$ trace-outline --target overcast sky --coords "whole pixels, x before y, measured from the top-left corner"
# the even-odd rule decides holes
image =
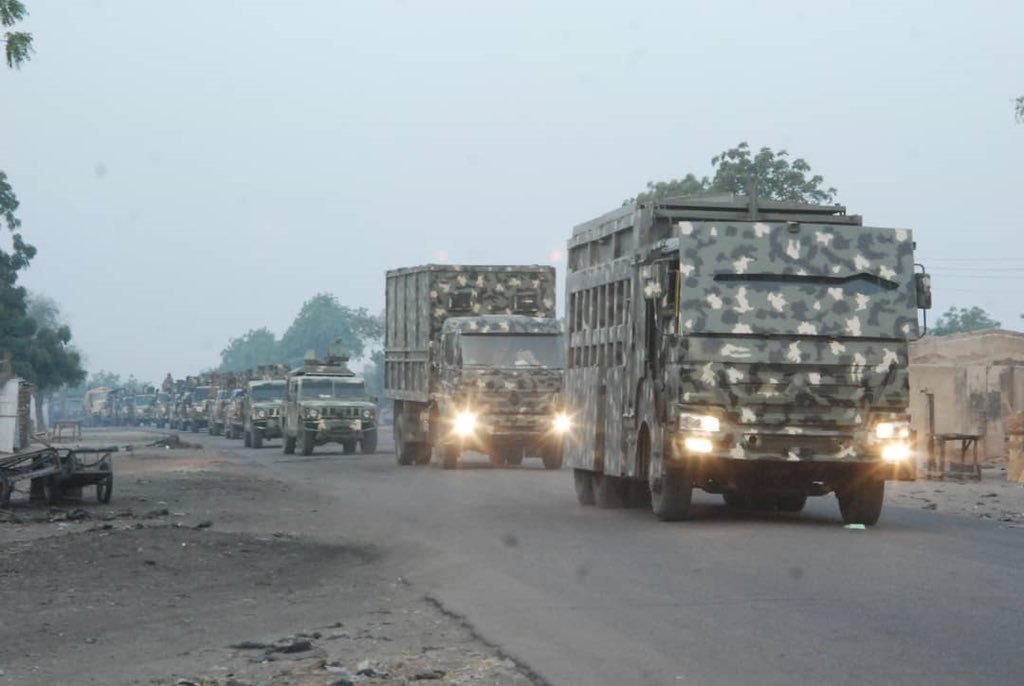
[[[1024,258],[1020,201],[1024,188],[1024,126],[1013,123],[1013,97],[1024,93],[1024,2],[555,2],[256,0],[26,0],[37,54],[21,71],[0,70],[0,161],[20,200],[24,234],[40,250],[23,283],[59,301],[91,370],[105,369],[151,381],[215,366],[228,339],[263,325],[281,335],[305,299],[327,290],[347,305],[383,309],[385,269],[442,260],[471,263],[554,263],[564,279],[562,252],[573,225],[607,211],[654,179],[709,173],[711,156],[744,140],[802,156],[840,192],[838,199],[870,224],[911,228],[934,278],[937,310],[979,304],[1012,329],[1023,323]]]

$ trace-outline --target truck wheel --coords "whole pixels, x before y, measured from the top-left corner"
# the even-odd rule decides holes
[[[362,454],[375,454],[377,447],[377,433],[375,430],[364,435],[363,439],[360,442],[360,450]]]
[[[595,502],[598,507],[606,509],[617,508],[623,507],[625,503],[626,487],[626,481],[622,478],[594,472],[593,477]]]
[[[254,429],[251,436],[251,440],[252,448],[257,449],[261,449],[263,446],[263,435],[261,429]]]
[[[884,500],[885,481],[871,479],[838,489],[836,492],[841,514],[844,524],[862,524],[866,526],[872,526],[876,524],[880,516]]]
[[[244,446],[248,448],[252,446],[252,436],[251,431],[245,431],[243,435],[243,440]]]
[[[315,432],[306,430],[307,431],[303,431],[301,451],[303,455],[307,456],[312,455],[315,445]]]
[[[593,473],[588,470],[576,468],[573,470],[575,491],[578,503],[583,506],[590,506],[595,504],[595,500],[593,478]]]
[[[782,496],[777,499],[776,505],[778,510],[782,512],[799,512],[803,510],[807,501],[807,494],[793,495]]]
[[[284,454],[291,455],[295,453],[296,447],[296,436],[289,436],[286,432],[283,435],[282,449]]]
[[[405,441],[403,436],[402,425],[402,418],[396,412],[396,419],[394,425],[394,436],[396,457],[397,463],[401,466],[407,466],[415,463],[420,465],[419,458],[419,453],[415,450],[415,446]]]
[[[563,465],[563,461],[564,449],[560,444],[557,448],[547,448],[542,455],[542,459],[545,469],[550,470],[560,470]]]
[[[113,481],[112,464],[108,461],[104,460],[99,467],[101,471],[105,471],[109,473],[105,480],[96,484],[96,497],[98,502],[105,504],[110,502],[112,493]]]
[[[653,481],[651,485],[651,505],[653,513],[660,521],[678,521],[687,519],[690,513],[692,498],[692,485],[685,471],[679,470],[666,470],[659,479]]]

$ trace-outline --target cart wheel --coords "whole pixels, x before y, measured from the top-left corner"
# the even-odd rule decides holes
[[[105,504],[109,503],[111,499],[113,483],[113,479],[112,466],[109,461],[105,460],[99,466],[100,470],[109,472],[108,476],[101,482],[97,483],[96,488],[96,497],[99,502]]]

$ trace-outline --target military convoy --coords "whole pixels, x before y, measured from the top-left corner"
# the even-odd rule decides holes
[[[397,460],[400,465],[426,464],[435,452],[444,468],[454,468],[464,450],[484,451],[495,465],[519,465],[525,456],[541,457],[546,468],[555,470],[562,466],[564,438],[571,425],[561,399],[565,349],[561,326],[555,317],[555,272],[551,266],[472,266],[428,265],[390,271],[386,275],[385,395],[394,401],[394,426]]]
[[[800,511],[809,497],[835,492],[844,522],[871,525],[880,517],[886,480],[915,479],[909,414],[908,342],[918,336],[918,308],[930,307],[929,277],[915,270],[913,238],[908,230],[864,227],[860,217],[847,215],[843,207],[756,201],[748,197],[715,196],[672,199],[623,207],[576,227],[568,247],[567,305],[568,337],[567,399],[578,429],[567,449],[579,503],[611,507],[649,498],[654,514],[666,521],[688,517],[693,487],[721,495],[734,507]]]
[[[835,493],[844,523],[874,525],[880,517],[886,481],[916,479],[915,440],[909,421],[908,343],[919,336],[918,311],[931,307],[930,278],[914,261],[914,241],[909,230],[869,227],[841,206],[786,203],[732,195],[701,195],[629,204],[575,227],[567,247],[566,325],[555,318],[555,269],[545,266],[426,265],[386,273],[384,394],[392,400],[397,461],[401,465],[422,465],[434,458],[451,470],[465,451],[483,452],[494,465],[520,465],[525,457],[539,457],[548,470],[570,465],[579,504],[606,507],[647,504],[662,521],[688,518],[694,488],[721,495],[729,507],[802,511],[809,497]],[[281,366],[216,381],[193,377],[161,394],[124,399],[116,389],[91,389],[82,400],[86,414],[103,424],[125,414],[135,422],[167,423],[173,428],[244,438],[246,447],[261,448],[265,440],[282,437],[284,453],[310,455],[319,444],[339,443],[345,452],[375,453],[380,423],[377,403],[339,349],[331,349],[323,362],[311,352],[300,366],[285,373]]]
[[[351,371],[346,364],[349,358],[338,349],[330,351],[325,362],[318,361],[312,351],[306,357],[303,365],[289,372],[286,381],[284,398],[281,413],[284,454],[294,454],[297,444],[303,455],[312,455],[315,446],[330,443],[341,443],[344,453],[354,453],[357,445],[363,454],[375,453],[378,441],[377,426],[377,402],[367,394],[364,379]]]

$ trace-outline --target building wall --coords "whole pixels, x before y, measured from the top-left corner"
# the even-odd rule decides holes
[[[920,436],[919,445],[925,449],[928,432],[927,400],[924,391],[933,392],[935,399],[935,433],[956,433],[979,434],[983,437],[978,453],[991,460],[1006,456],[1006,418],[1024,409],[1024,335],[1014,332],[993,330],[971,334],[926,338],[912,344],[910,361],[911,407],[914,427]]]

